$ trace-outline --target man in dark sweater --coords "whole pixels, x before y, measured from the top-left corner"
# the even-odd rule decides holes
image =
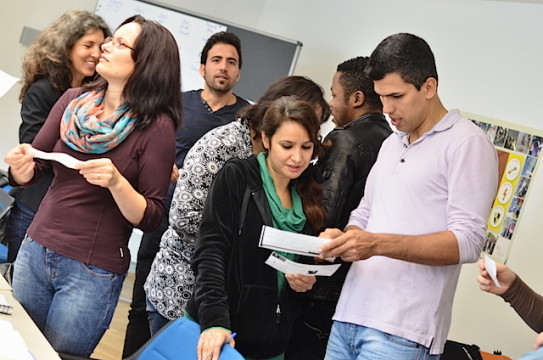
[[[245,100],[234,94],[233,90],[240,77],[240,71],[242,64],[242,57],[240,41],[235,34],[227,32],[220,32],[211,36],[206,43],[202,51],[200,69],[200,74],[204,80],[204,89],[187,91],[183,93],[183,109],[182,126],[177,130],[176,139],[176,166],[181,169],[186,154],[201,136],[218,126],[224,125],[234,120],[238,110],[250,104]],[[158,250],[162,235],[168,226],[169,209],[176,183],[172,183],[165,204],[166,211],[161,226],[154,233],[147,233],[143,235],[137,257],[136,274],[132,300],[123,353],[123,358],[128,357],[143,345],[150,337],[149,327],[146,308],[146,297],[143,287],[155,256]]]
[[[382,105],[379,97],[373,89],[373,81],[364,74],[367,57],[357,57],[339,64],[333,77],[331,89],[332,98],[329,103],[332,109],[333,121],[337,127],[326,136],[324,142],[326,149],[324,155],[316,165],[317,178],[323,189],[323,203],[326,213],[324,228],[336,228],[343,229],[347,224],[351,211],[357,207],[363,195],[367,176],[376,159],[382,142],[392,133],[391,129],[382,112]],[[304,318],[299,323],[297,334],[287,355],[287,359],[323,359],[329,334],[332,326],[332,318],[350,263],[344,263],[332,277],[320,277],[314,287],[308,294],[308,303]]]

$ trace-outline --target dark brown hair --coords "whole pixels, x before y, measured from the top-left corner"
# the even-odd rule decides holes
[[[313,159],[321,154],[321,144],[319,132],[320,128],[320,121],[317,117],[311,104],[294,96],[284,96],[277,99],[270,104],[264,116],[261,128],[261,132],[271,139],[284,122],[289,121],[296,122],[305,128],[314,146],[312,157]],[[304,211],[308,222],[315,231],[320,230],[324,222],[324,210],[321,203],[322,191],[320,186],[313,177],[311,164],[301,175],[296,181],[297,190],[302,200]]]
[[[128,105],[138,118],[138,126],[143,128],[148,125],[160,114],[166,114],[171,117],[177,127],[181,126],[181,113],[182,109],[181,96],[181,81],[179,52],[177,44],[172,34],[163,26],[153,21],[148,20],[138,14],[125,20],[119,27],[132,22],[140,25],[141,30],[134,43],[134,49],[131,53],[135,64],[134,70],[124,87],[122,96],[125,105]],[[92,90],[102,90],[107,89],[107,81],[100,77],[97,81],[86,87]]]
[[[264,114],[272,102],[280,97],[293,95],[309,103],[314,107],[319,105],[322,109],[322,114],[320,122],[326,121],[330,115],[330,108],[324,97],[324,91],[320,86],[308,78],[301,76],[288,76],[279,79],[274,82],[258,100],[256,104],[242,108],[238,113],[237,116],[247,123],[250,128],[255,134],[255,139],[260,139],[260,130]]]
[[[394,73],[398,73],[405,82],[413,84],[419,91],[428,78],[433,77],[438,83],[438,75],[434,55],[427,42],[423,39],[415,35],[407,33],[399,33],[390,36],[383,40],[372,53],[366,66],[366,72],[372,80],[382,80],[387,74]]]
[[[227,44],[232,46],[236,49],[238,56],[238,68],[241,69],[242,65],[242,60],[241,43],[239,37],[233,33],[227,32],[222,31],[214,34],[208,39],[202,51],[201,55],[200,64],[205,65],[207,61],[209,51],[214,45],[218,43],[222,43]]]

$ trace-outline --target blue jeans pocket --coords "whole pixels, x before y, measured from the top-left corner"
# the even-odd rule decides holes
[[[118,274],[115,273],[97,266],[86,264],[80,262],[80,264],[83,270],[88,274],[94,277],[102,279],[114,279]]]
[[[416,348],[421,346],[421,345],[417,343],[407,339],[397,336],[385,333],[384,334],[385,338],[391,343],[394,344],[408,348]]]

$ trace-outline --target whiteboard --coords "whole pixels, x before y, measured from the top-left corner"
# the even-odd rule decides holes
[[[130,0],[116,1],[118,0],[99,0],[96,9],[95,13],[103,18],[113,31],[127,18],[138,13],[148,19],[156,21],[170,30],[176,39],[181,56],[181,64],[182,82],[183,90],[199,89],[203,87],[203,78],[199,75],[200,55],[202,50],[207,40],[212,34],[222,31],[226,31],[226,26],[194,17],[178,12],[171,11],[165,8],[156,6],[138,1]]]
[[[140,0],[98,0],[95,13],[101,16],[113,31],[127,18],[136,14],[141,15],[148,19],[156,21],[171,31],[177,42],[181,58],[181,72],[183,91],[203,88],[204,82],[199,73],[201,52],[207,40],[212,34],[222,31],[229,31],[235,33],[241,40],[243,62],[241,72],[241,77],[234,91],[237,95],[253,101],[257,100],[273,81],[280,77],[292,74],[302,46],[301,42],[285,39],[229,24],[218,20],[206,18],[180,9],[176,9]]]

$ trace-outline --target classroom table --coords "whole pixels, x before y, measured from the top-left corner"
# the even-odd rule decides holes
[[[60,358],[35,324],[31,319],[22,306],[13,296],[12,291],[10,286],[4,278],[0,275],[0,294],[4,296],[9,304],[13,307],[13,313],[10,315],[0,314],[0,319],[9,321],[12,325],[14,329],[20,333],[26,345],[36,360],[60,360]]]

